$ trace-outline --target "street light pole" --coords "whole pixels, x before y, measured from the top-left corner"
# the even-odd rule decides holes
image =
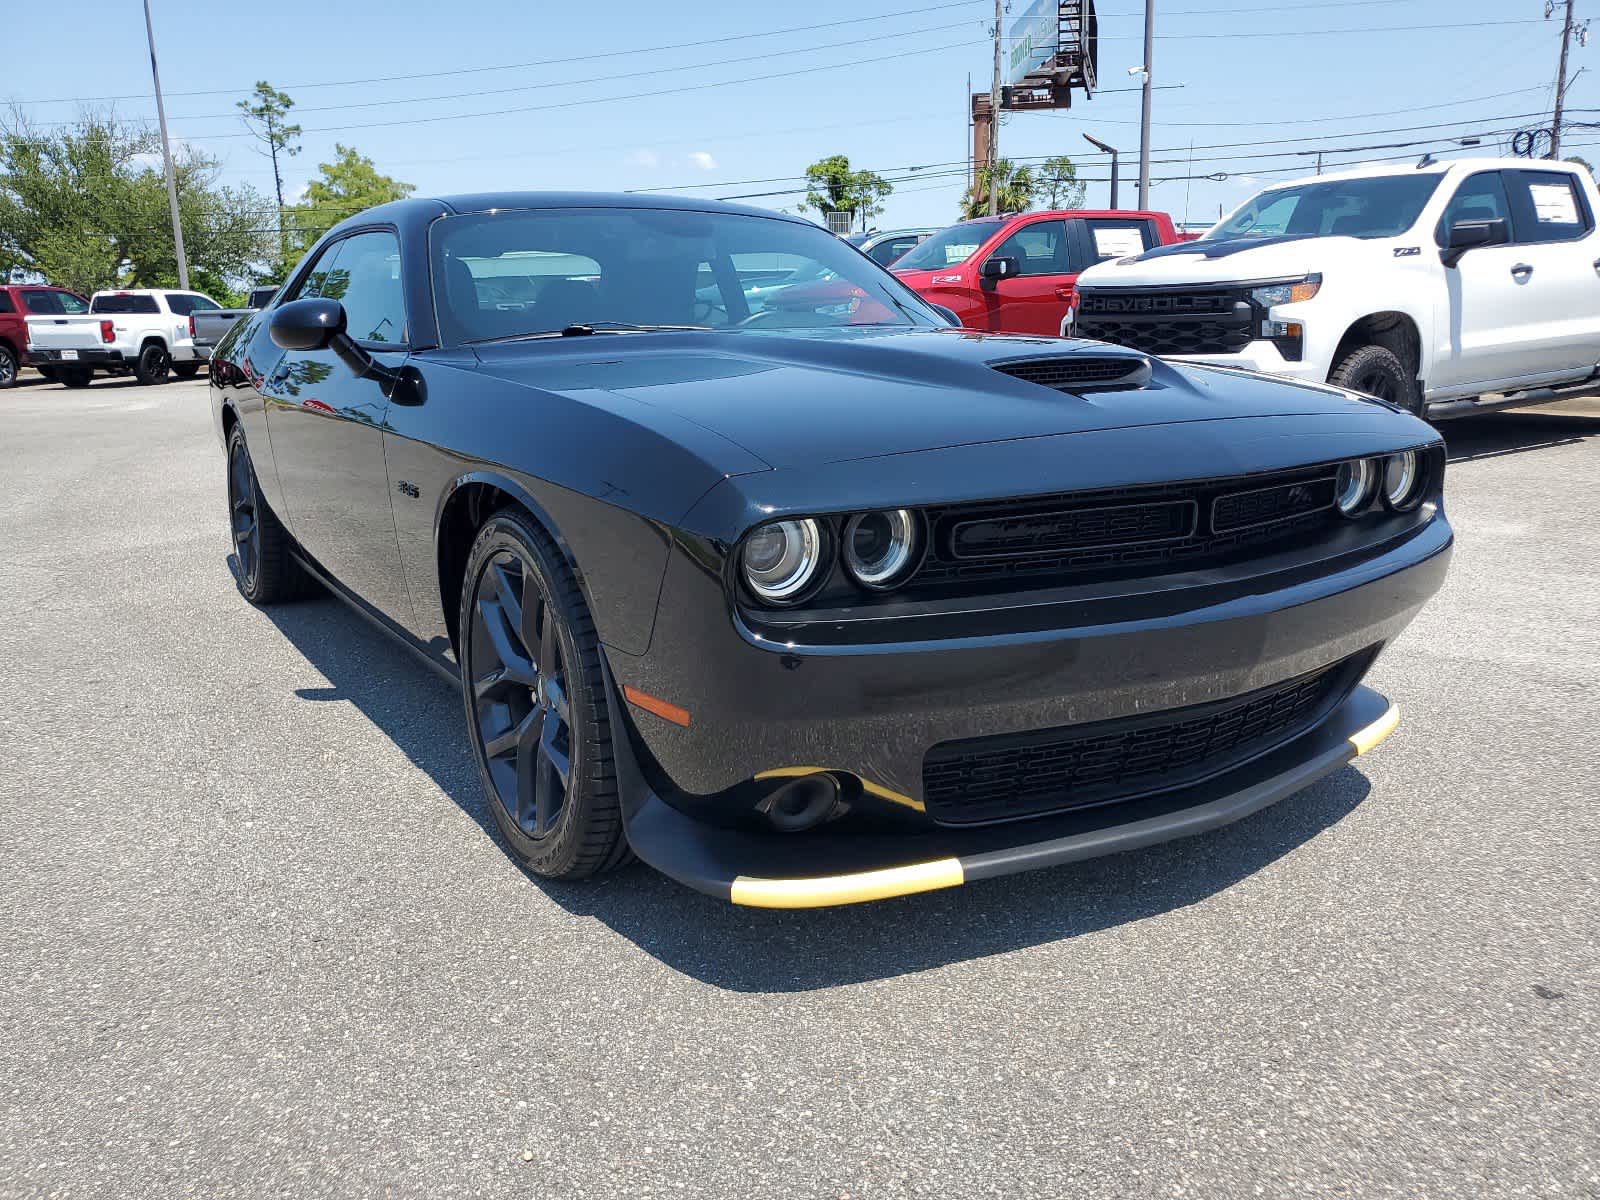
[[[1153,48],[1154,0],[1145,0],[1143,80],[1141,116],[1140,169],[1138,189],[1138,205],[1140,210],[1149,210],[1151,110],[1153,77]]]
[[[1118,198],[1118,181],[1119,177],[1118,162],[1119,150],[1087,134],[1083,134],[1087,142],[1099,150],[1111,155],[1110,209],[1114,211],[1119,209]]]
[[[163,152],[166,182],[174,236],[179,285],[184,291],[190,288],[188,266],[182,232],[175,171],[171,153],[158,70],[149,0],[144,0],[144,12]]]
[[[987,207],[988,216],[998,215],[1000,182],[998,176],[998,133],[1000,125],[1001,91],[1002,87],[1001,65],[1003,0],[995,0],[992,86],[990,96],[990,122],[988,155],[989,193]]]

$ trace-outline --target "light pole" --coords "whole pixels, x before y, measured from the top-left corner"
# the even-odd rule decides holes
[[[1145,0],[1143,48],[1144,56],[1142,67],[1143,79],[1141,111],[1140,167],[1138,204],[1141,211],[1149,208],[1151,111],[1153,72],[1153,50],[1154,0]]]
[[[187,291],[190,285],[187,259],[183,239],[175,172],[171,154],[158,70],[151,18],[149,0],[144,0],[144,10],[157,109],[163,150],[165,173],[175,244],[176,259],[180,288]]]
[[[1119,150],[1087,134],[1084,134],[1085,139],[1098,150],[1109,154],[1111,158],[1110,209],[1115,210],[1119,209],[1118,198],[1118,160]]]

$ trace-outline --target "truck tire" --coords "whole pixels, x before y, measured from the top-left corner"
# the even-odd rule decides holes
[[[0,345],[0,389],[13,387],[17,383],[19,368],[17,355],[8,346]]]
[[[134,375],[139,383],[146,386],[164,384],[167,380],[171,364],[169,355],[165,346],[158,342],[152,341],[141,347],[134,369]]]
[[[35,368],[41,377],[48,381],[55,381],[58,377],[56,368],[52,366],[39,366]]]
[[[58,368],[60,380],[65,387],[78,389],[89,387],[93,376],[93,368]]]
[[[1420,416],[1420,403],[1415,379],[1411,378],[1397,355],[1383,346],[1365,345],[1349,350],[1335,365],[1328,379],[1332,384],[1379,398]]]
[[[196,377],[200,369],[201,364],[197,362],[172,363],[172,373],[181,380],[191,380]]]

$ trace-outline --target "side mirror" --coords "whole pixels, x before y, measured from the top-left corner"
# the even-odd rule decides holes
[[[959,317],[954,311],[947,307],[942,305],[930,303],[930,307],[942,317],[950,327],[961,327],[961,321]]]
[[[326,297],[297,300],[283,305],[271,314],[269,329],[273,343],[284,349],[294,351],[316,351],[328,348],[335,336],[343,334],[346,328],[346,315],[341,302]]]
[[[1016,276],[1019,272],[1019,265],[1016,258],[1007,256],[996,256],[988,259],[982,263],[979,272],[981,280],[991,282]]]
[[[1441,261],[1447,267],[1454,267],[1468,250],[1493,245],[1503,245],[1509,243],[1509,233],[1506,222],[1502,217],[1488,220],[1459,221],[1448,227],[1445,248],[1441,251]]]
[[[400,373],[376,361],[370,353],[347,335],[347,315],[341,303],[331,298],[319,297],[288,302],[273,311],[269,323],[270,336],[276,345],[288,351],[312,352],[330,349],[357,378],[370,378],[378,382],[388,396],[400,379]]]

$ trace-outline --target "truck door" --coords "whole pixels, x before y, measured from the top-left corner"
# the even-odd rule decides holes
[[[1588,374],[1600,359],[1600,234],[1585,191],[1573,173],[1556,169],[1509,169],[1502,172],[1511,207],[1519,265],[1525,268],[1521,290],[1529,332],[1528,347],[1537,358],[1537,373]]]
[[[329,573],[368,604],[406,628],[413,621],[396,539],[383,440],[389,401],[377,380],[356,377],[331,350],[285,352],[258,387],[265,401],[266,421],[290,528],[297,541]],[[399,367],[405,360],[407,329],[397,235],[387,229],[360,232],[325,246],[294,298],[324,296],[339,300],[346,310],[348,334],[387,366]]]
[[[1016,274],[1003,279],[982,281],[976,327],[992,331],[1059,336],[1072,294],[1073,275],[1066,223],[1058,218],[1046,218],[1025,223],[1002,242],[988,258],[1012,258],[1016,264]]]

